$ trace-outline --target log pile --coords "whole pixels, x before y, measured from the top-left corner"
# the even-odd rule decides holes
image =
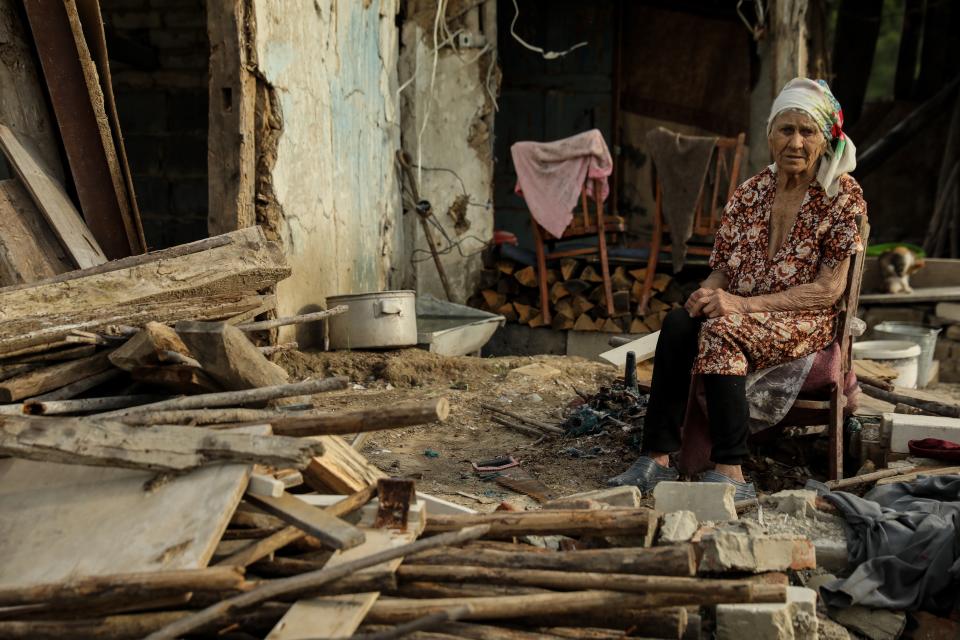
[[[551,315],[550,327],[557,330],[596,331],[641,334],[659,330],[668,311],[679,306],[684,297],[683,292],[670,275],[658,273],[653,280],[653,289],[646,309],[641,309],[643,283],[646,275],[646,269],[626,266],[611,266],[614,315],[608,312],[600,266],[580,259],[566,258],[546,271]],[[536,267],[528,266],[505,257],[492,259],[482,273],[480,291],[468,301],[472,306],[504,316],[509,321],[533,328],[547,326],[541,311],[541,301]]]

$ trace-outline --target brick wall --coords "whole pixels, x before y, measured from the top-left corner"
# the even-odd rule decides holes
[[[208,68],[209,44],[207,35],[205,3],[201,0],[100,0],[101,7],[108,36],[114,92],[148,245],[152,249],[163,248],[207,237],[207,154]]]

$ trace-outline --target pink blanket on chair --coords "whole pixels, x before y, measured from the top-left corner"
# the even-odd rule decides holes
[[[605,201],[609,193],[608,178],[612,172],[612,159],[600,130],[594,129],[568,138],[546,143],[523,141],[512,145],[511,152],[517,175],[516,193],[523,196],[535,221],[555,238],[561,237],[573,218],[573,210],[582,191],[586,177],[602,180],[601,200]],[[587,194],[593,196],[592,180],[587,183]]]

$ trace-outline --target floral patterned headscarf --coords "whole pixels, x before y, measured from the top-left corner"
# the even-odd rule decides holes
[[[817,179],[830,198],[835,197],[839,189],[839,180],[840,176],[853,170],[856,166],[856,148],[852,141],[843,131],[843,115],[842,108],[825,81],[805,78],[795,78],[787,83],[774,101],[767,124],[768,135],[775,119],[781,113],[788,110],[799,110],[809,115],[820,128],[828,142],[825,156],[821,161]]]

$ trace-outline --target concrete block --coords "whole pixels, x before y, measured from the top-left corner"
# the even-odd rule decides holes
[[[636,508],[640,506],[641,498],[640,490],[635,486],[621,486],[589,491],[572,494],[548,502],[545,506],[553,506],[556,502],[583,500],[590,500],[611,506]]]
[[[698,528],[698,522],[695,514],[692,511],[682,510],[668,513],[663,516],[663,520],[660,529],[660,543],[671,544],[688,542],[692,539]]]
[[[842,572],[848,567],[848,553],[846,539],[820,538],[816,538],[811,541],[814,548],[816,567],[835,572]]]
[[[723,604],[716,607],[718,640],[742,640],[746,638],[753,640],[816,640],[818,633],[818,621],[816,613],[817,593],[811,589],[800,587],[787,587],[787,603],[741,604]]]
[[[815,548],[810,540],[802,536],[782,535],[758,535],[732,529],[720,529],[706,536],[700,541],[701,556],[699,571],[707,573],[720,573],[740,571],[756,573],[775,571],[809,569],[817,567]]]
[[[915,439],[934,438],[956,441],[960,440],[960,419],[935,416],[921,416],[887,413],[883,417],[883,432],[890,434],[890,451],[896,453],[909,453],[908,442]]]
[[[661,482],[654,488],[655,509],[663,513],[684,510],[693,511],[699,521],[729,521],[738,519],[734,503],[735,488],[731,484],[721,483],[683,482]]]
[[[801,518],[805,517],[816,512],[816,492],[808,490],[785,490],[774,494],[769,498],[776,502],[776,508],[777,512],[786,514]]]

